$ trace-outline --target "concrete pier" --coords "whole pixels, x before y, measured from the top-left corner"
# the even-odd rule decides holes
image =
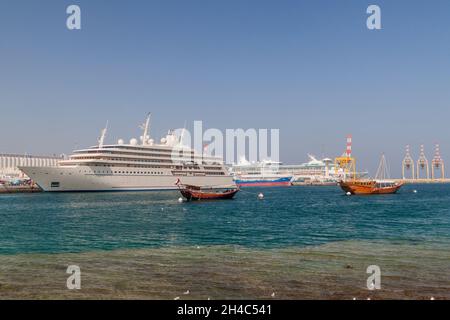
[[[450,183],[450,179],[393,179],[398,182],[403,182],[407,184],[437,184]]]

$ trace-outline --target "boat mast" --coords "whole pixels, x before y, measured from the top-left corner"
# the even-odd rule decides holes
[[[104,129],[102,129],[100,138],[98,140],[98,148],[103,148],[104,142],[106,135],[108,126],[108,122],[107,120],[106,125]]]
[[[388,171],[386,159],[384,153],[383,153],[378,167],[376,175],[376,179],[381,180],[385,180],[390,178],[389,172]]]

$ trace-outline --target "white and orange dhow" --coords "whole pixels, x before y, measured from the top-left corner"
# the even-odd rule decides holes
[[[145,190],[163,190],[178,189],[174,182],[180,179],[187,184],[208,187],[217,187],[234,184],[232,177],[227,171],[221,158],[213,157],[197,153],[192,149],[181,146],[182,138],[178,137],[171,131],[159,143],[155,143],[149,136],[150,113],[142,127],[144,132],[140,140],[132,139],[126,144],[120,139],[117,144],[108,145],[104,143],[107,128],[103,129],[98,145],[85,149],[77,150],[66,160],[61,160],[57,167],[18,167],[45,191],[122,191]]]

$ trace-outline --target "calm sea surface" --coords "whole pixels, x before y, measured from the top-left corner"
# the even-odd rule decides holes
[[[0,196],[0,298],[138,298],[148,299],[199,298],[271,298],[274,292],[276,298],[334,298],[338,299],[363,298],[450,298],[450,185],[407,185],[397,195],[363,196],[346,196],[336,187],[246,188],[230,201],[178,203],[179,192],[65,193],[18,194]],[[80,265],[83,273],[83,289],[76,292],[65,289],[66,267],[72,264]],[[382,291],[370,292],[366,289],[366,267],[373,264],[379,265],[383,275]],[[256,198],[260,191],[266,196],[262,201]],[[188,289],[190,295],[182,295]]]

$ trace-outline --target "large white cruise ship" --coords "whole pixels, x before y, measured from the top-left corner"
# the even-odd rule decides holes
[[[265,186],[274,185],[304,185],[314,184],[321,185],[337,185],[337,182],[345,178],[345,172],[341,169],[336,167],[332,159],[326,158],[320,160],[308,153],[309,161],[301,164],[286,164],[269,160],[253,163],[248,162],[245,158],[242,158],[239,163],[232,166],[231,171],[237,184],[240,185],[261,185]],[[357,172],[358,177],[362,177],[368,174],[366,172]]]
[[[98,145],[85,149],[77,150],[66,160],[61,160],[57,167],[41,167],[23,166],[19,168],[45,191],[111,191],[144,190],[168,190],[178,188],[175,184],[178,179],[184,184],[215,187],[234,185],[232,177],[225,167],[222,159],[197,153],[192,149],[181,146],[182,138],[178,137],[171,131],[159,143],[155,143],[148,135],[150,116],[149,114],[143,127],[144,132],[140,140],[133,139],[127,144],[121,139],[116,144],[108,145],[104,143],[107,128],[103,129]]]

